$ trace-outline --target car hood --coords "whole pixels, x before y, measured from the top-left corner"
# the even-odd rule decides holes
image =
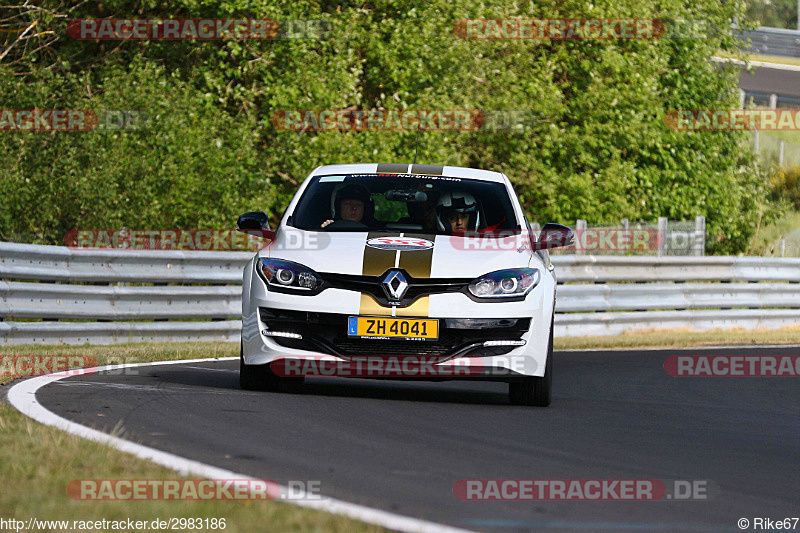
[[[379,276],[391,268],[403,268],[414,278],[465,278],[476,277],[499,269],[526,267],[532,262],[532,254],[529,244],[519,235],[502,238],[479,238],[404,232],[327,232],[305,231],[283,225],[277,232],[274,241],[259,252],[259,256],[284,259],[300,263],[320,273],[330,272],[343,274]]]

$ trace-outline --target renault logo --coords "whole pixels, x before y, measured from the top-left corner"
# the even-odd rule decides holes
[[[388,299],[393,302],[397,302],[401,300],[405,294],[408,288],[408,282],[402,272],[394,270],[388,273],[384,278],[381,283]]]

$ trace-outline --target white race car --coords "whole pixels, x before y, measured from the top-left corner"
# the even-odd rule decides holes
[[[509,179],[502,173],[459,167],[410,164],[355,164],[318,167],[308,176],[292,200],[270,242],[246,266],[243,277],[240,385],[245,389],[278,390],[312,375],[435,380],[464,378],[508,381],[510,401],[514,404],[548,406],[551,398],[553,329],[556,278],[546,249],[572,244],[572,230],[559,224],[548,224],[534,237]],[[270,231],[266,213],[254,212],[240,216],[236,228],[242,231]]]

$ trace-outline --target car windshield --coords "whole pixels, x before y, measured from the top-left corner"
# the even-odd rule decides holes
[[[507,189],[503,183],[460,178],[406,174],[401,175],[371,174],[317,176],[312,179],[293,212],[288,224],[303,230],[358,232],[418,232],[432,234],[456,234],[469,231],[513,230],[520,229]]]

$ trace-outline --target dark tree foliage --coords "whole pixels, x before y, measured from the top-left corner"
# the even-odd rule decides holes
[[[277,130],[270,119],[276,111],[288,109],[465,109],[526,111],[526,127],[503,131],[427,131],[420,136],[420,162],[485,168],[509,174],[532,221],[573,223],[579,217],[595,223],[707,216],[711,253],[736,253],[745,249],[759,217],[770,212],[764,178],[741,132],[677,132],[665,127],[664,116],[669,109],[738,107],[737,70],[709,60],[720,50],[736,53],[739,44],[729,29],[734,18],[743,19],[744,3],[712,0],[613,0],[596,4],[575,1],[372,0],[351,2],[176,1],[167,6],[153,0],[112,0],[101,2],[41,2],[35,7],[0,7],[0,109],[138,110],[148,117],[140,131],[0,132],[0,238],[27,233],[39,242],[58,242],[71,228],[230,228],[240,212],[263,208],[277,218],[306,174],[318,165],[351,162],[411,162],[416,132],[394,131],[297,133]],[[192,41],[75,40],[66,33],[69,19],[97,17],[181,18],[220,17],[327,20],[333,30],[323,39]],[[452,31],[458,19],[502,17],[571,18],[650,18],[699,20],[705,29],[688,36],[646,40],[465,40]]]

